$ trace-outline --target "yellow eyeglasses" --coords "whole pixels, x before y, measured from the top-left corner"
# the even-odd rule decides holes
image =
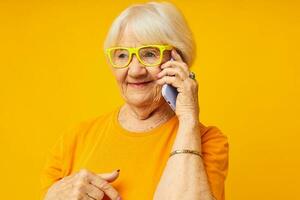
[[[128,66],[131,61],[133,53],[134,54],[135,54],[140,63],[148,67],[151,67],[160,65],[162,61],[164,51],[168,50],[172,50],[173,47],[169,45],[144,45],[146,46],[134,47],[117,47],[107,48],[105,51],[109,59],[109,60],[113,67],[118,68],[124,68]]]

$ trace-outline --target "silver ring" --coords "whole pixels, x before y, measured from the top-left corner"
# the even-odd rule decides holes
[[[196,77],[194,72],[190,72],[189,74],[189,78],[194,79],[195,81],[195,77]]]

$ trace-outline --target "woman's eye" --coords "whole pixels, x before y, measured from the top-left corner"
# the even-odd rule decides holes
[[[155,57],[155,54],[151,52],[146,52],[144,56],[149,57]]]
[[[125,54],[120,54],[119,53],[118,58],[126,58],[128,56]]]

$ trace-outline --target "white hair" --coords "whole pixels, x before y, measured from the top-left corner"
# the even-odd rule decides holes
[[[183,15],[173,4],[166,2],[149,2],[142,4],[134,4],[123,11],[114,21],[111,26],[104,43],[104,49],[111,47],[117,46],[121,38],[123,32],[127,26],[130,28],[137,40],[145,44],[167,44],[173,46],[181,55],[186,63],[191,66],[194,60],[196,52],[196,47],[192,33]]]

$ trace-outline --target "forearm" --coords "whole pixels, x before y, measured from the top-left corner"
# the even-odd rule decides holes
[[[213,200],[206,174],[204,165],[201,157],[193,154],[185,153],[183,154],[178,154],[171,156],[167,162],[166,166],[162,175],[154,196],[154,200],[161,200],[170,199],[175,200],[179,199],[200,200]],[[191,121],[188,123],[180,123],[176,138],[172,147],[172,151],[177,150],[186,149],[199,151],[201,154],[201,141],[200,130],[198,121],[192,122]]]

